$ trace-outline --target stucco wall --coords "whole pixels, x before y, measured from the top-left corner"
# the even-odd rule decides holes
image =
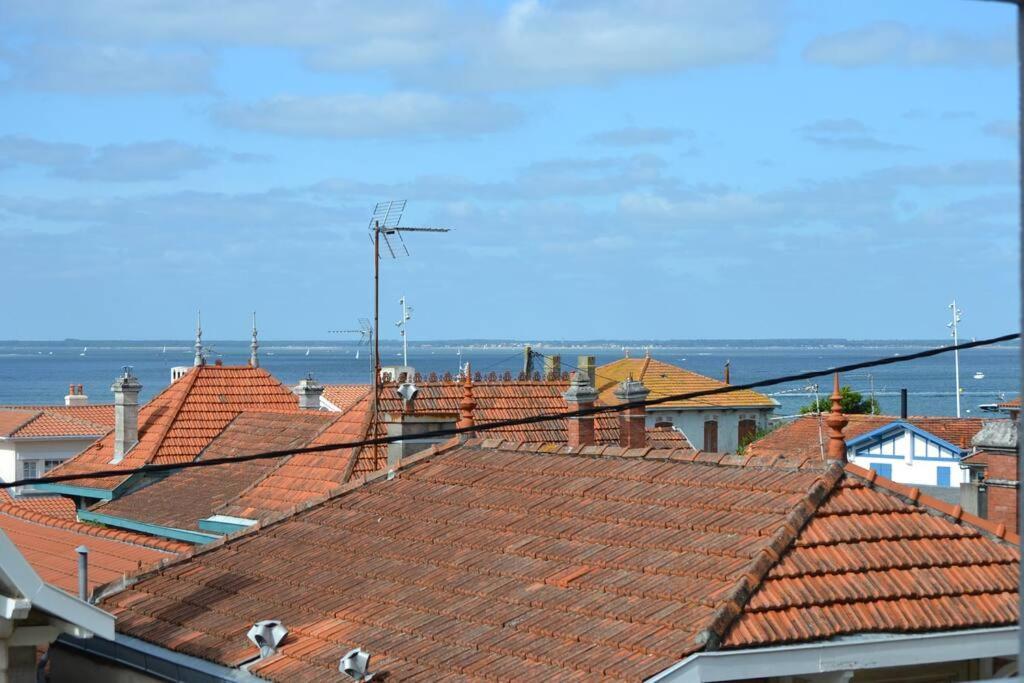
[[[769,417],[772,413],[772,409],[723,409],[710,407],[706,410],[682,410],[653,408],[648,408],[647,423],[649,427],[659,422],[670,421],[684,433],[695,448],[704,449],[704,423],[710,419],[718,422],[718,452],[727,452],[734,453],[738,447],[738,432],[740,419],[754,419],[759,429],[767,427]]]

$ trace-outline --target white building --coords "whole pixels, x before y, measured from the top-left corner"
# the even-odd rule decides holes
[[[900,483],[922,486],[950,487],[957,488],[969,480],[968,472],[960,467],[960,459],[969,452],[907,421],[897,420],[847,440],[848,460],[862,467],[876,471],[880,475]]]
[[[694,446],[702,451],[727,453],[735,452],[767,427],[769,419],[778,403],[772,398],[751,390],[738,390],[730,392],[695,398],[677,400],[647,407],[647,426],[669,425],[682,431]],[[595,368],[592,356],[581,356],[577,367],[591,375],[591,382],[600,392],[600,402],[607,404],[618,403],[613,391],[623,381],[630,378],[643,383],[650,391],[648,399],[699,391],[728,388],[728,369],[724,382],[649,357],[639,358],[626,358]]]
[[[71,401],[68,406],[0,406],[0,480],[7,481],[40,476],[81,451],[107,433],[113,426],[114,413],[112,405],[90,405]],[[83,394],[68,394],[74,396],[85,398]]]

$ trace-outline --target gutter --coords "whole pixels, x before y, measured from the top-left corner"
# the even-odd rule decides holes
[[[49,492],[66,495],[102,500],[110,500],[114,497],[112,490],[101,489],[77,486],[58,483],[38,483],[32,485],[33,489],[43,492]]]
[[[814,674],[917,665],[998,657],[1017,656],[1019,625],[1001,627],[918,634],[874,634],[843,637],[828,641],[782,646],[695,653],[662,672],[647,679],[647,683],[707,683],[723,681],[762,679],[768,674],[772,677],[799,676]]]
[[[174,682],[185,681],[192,683],[217,683],[221,682],[242,683],[265,683],[265,679],[259,678],[245,671],[176,652],[117,632],[112,641],[93,638],[86,640],[61,635],[51,648],[66,649],[75,653],[137,671],[159,680]]]
[[[218,534],[212,534],[140,522],[88,510],[78,510],[78,521],[93,522],[108,526],[126,529],[149,535],[196,544],[203,544],[219,540],[222,536]]]

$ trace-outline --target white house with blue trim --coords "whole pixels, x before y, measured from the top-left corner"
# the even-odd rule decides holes
[[[922,486],[957,487],[969,480],[969,473],[960,467],[960,459],[969,452],[903,420],[897,420],[847,441],[847,457],[850,462],[875,471],[880,475],[900,483]]]

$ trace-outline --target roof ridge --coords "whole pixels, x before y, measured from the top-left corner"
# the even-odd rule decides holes
[[[921,492],[920,488],[901,484],[879,475],[873,470],[866,469],[852,463],[846,463],[845,470],[848,474],[862,481],[870,488],[880,488],[891,494],[916,507],[923,507],[956,523],[970,525],[1000,541],[1020,547],[1020,536],[1008,529],[1005,524],[991,521],[971,513],[965,512],[961,506],[946,502]]]
[[[12,436],[22,429],[36,420],[43,415],[43,411],[39,410],[34,411],[9,411],[12,412],[26,412],[26,418],[18,424],[4,436]]]
[[[41,418],[45,415],[49,415],[64,420],[66,420],[84,427],[95,428],[102,437],[112,430],[111,427],[104,425],[69,414],[54,414],[45,409],[37,412],[27,420],[17,427],[10,435],[15,435],[20,431]]]
[[[23,508],[13,503],[0,503],[0,514],[5,514],[45,526],[53,527],[88,535],[176,553],[180,552],[192,546],[189,544],[155,537],[130,531],[92,525],[76,520],[64,519],[36,511]]]
[[[198,378],[201,369],[207,366],[198,366],[177,381],[182,382],[187,380],[187,384],[183,385],[179,385],[180,389],[180,395],[177,404],[173,407],[173,411],[168,415],[165,423],[162,428],[151,449],[151,456],[155,457],[157,452],[173,426]],[[141,443],[141,433],[140,435],[137,446]],[[174,386],[174,381],[168,387]]]
[[[350,481],[360,456],[367,446],[363,445],[352,449],[353,451],[342,477],[343,484]],[[374,428],[373,439],[377,436],[374,422],[375,416],[373,406],[371,405],[360,422],[362,440],[366,439],[370,432],[371,428]],[[366,401],[371,392],[367,392],[367,395],[350,406],[349,411]],[[376,444],[371,447],[377,449]]]
[[[747,570],[736,582],[730,593],[712,614],[710,624],[697,635],[697,642],[707,650],[717,650],[736,618],[743,613],[743,608],[761,585],[768,572],[784,558],[808,522],[813,518],[815,513],[834,490],[844,474],[842,466],[836,462],[830,462],[827,467],[795,505],[772,536],[770,542],[751,559]]]

